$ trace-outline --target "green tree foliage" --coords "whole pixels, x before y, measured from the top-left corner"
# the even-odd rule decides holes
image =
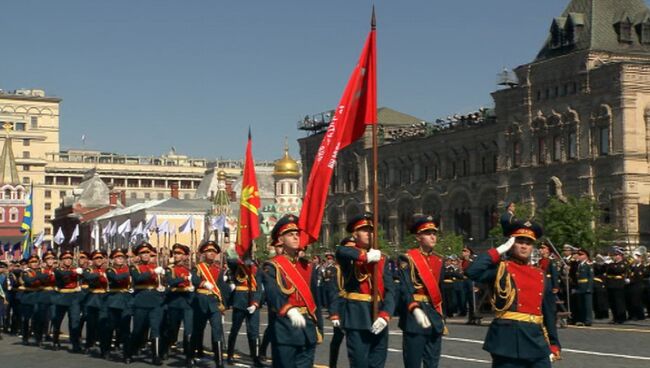
[[[439,254],[444,256],[455,255],[460,255],[463,248],[464,243],[463,236],[450,232],[446,233],[439,233],[437,243],[435,247],[435,251]]]

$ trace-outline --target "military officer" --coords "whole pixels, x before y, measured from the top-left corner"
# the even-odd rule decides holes
[[[56,289],[58,295],[56,299],[55,314],[52,322],[53,326],[53,346],[54,350],[60,350],[60,334],[62,322],[67,312],[68,318],[68,330],[73,352],[81,352],[80,344],[81,336],[81,329],[80,322],[81,314],[80,303],[81,295],[80,280],[83,269],[73,266],[73,253],[67,249],[59,255],[60,265],[55,271]]]
[[[443,298],[443,311],[445,319],[453,316],[458,310],[458,300],[455,291],[455,285],[459,277],[462,277],[458,269],[454,265],[454,256],[450,255],[445,258],[445,264],[442,271],[443,275],[443,281],[441,290]]]
[[[164,291],[164,287],[160,288],[164,274],[164,269],[151,262],[151,254],[155,252],[155,248],[147,242],[144,242],[134,249],[140,259],[139,263],[130,267],[130,272],[135,291],[133,299],[134,315],[133,335],[136,346],[140,346],[146,337],[145,330],[147,323],[150,329],[151,349],[152,361],[154,365],[162,365],[160,354],[161,350],[160,331],[163,314]]]
[[[383,367],[387,356],[388,340],[388,333],[387,326],[395,308],[393,277],[386,258],[379,250],[370,248],[370,239],[373,228],[372,214],[367,213],[354,217],[348,222],[346,229],[355,239],[355,245],[338,247],[336,251],[336,258],[341,268],[344,280],[345,298],[341,306],[341,323],[346,335],[346,343],[350,365],[356,367]],[[374,292],[379,296],[378,316],[373,315],[373,299]]]
[[[191,282],[191,272],[189,265],[190,247],[177,243],[172,246],[172,254],[174,261],[173,266],[167,268],[166,275],[167,283],[170,289],[166,300],[167,310],[169,321],[165,335],[166,335],[163,347],[164,351],[163,356],[167,353],[172,344],[176,342],[181,323],[183,323],[183,352],[188,367],[193,365],[193,357],[191,343],[191,337],[193,330],[193,315],[194,287]]]
[[[438,227],[432,216],[420,216],[415,219],[409,231],[416,236],[418,247],[399,257],[400,269],[401,304],[406,305],[401,310],[399,325],[403,332],[402,348],[405,367],[421,367],[423,363],[427,367],[438,367],[441,351],[442,336],[445,330],[443,318],[443,303],[440,286],[443,281],[442,258],[434,252],[437,241]]]
[[[106,264],[105,260],[107,255],[105,251],[101,250],[95,250],[90,253],[91,265],[84,270],[83,277],[88,285],[88,295],[86,301],[87,318],[85,351],[88,355],[98,340],[100,344],[100,351],[102,358],[107,359],[110,349],[110,338],[107,333],[108,331],[108,312],[106,308],[106,303],[108,280],[106,276]]]
[[[20,283],[19,290],[22,293],[21,298],[21,309],[22,324],[21,328],[22,340],[23,345],[28,345],[31,330],[30,329],[30,324],[33,330],[37,327],[34,323],[37,317],[34,316],[38,313],[39,293],[41,285],[41,281],[38,277],[37,273],[39,268],[40,260],[37,255],[30,255],[27,260],[27,264],[20,277],[19,282]],[[41,341],[37,339],[37,343],[40,345]]]
[[[244,261],[238,258],[228,259],[228,266],[231,272],[233,289],[230,298],[230,305],[232,309],[232,324],[228,338],[227,357],[228,364],[233,364],[236,339],[242,324],[245,320],[250,353],[254,366],[261,366],[262,364],[259,358],[259,332],[260,304],[262,295],[261,284],[261,276],[258,272],[258,268],[255,262],[249,258]]]
[[[56,295],[55,287],[54,264],[56,256],[52,250],[48,250],[42,255],[43,267],[39,268],[37,272],[37,276],[41,282],[41,286],[39,291],[37,311],[35,318],[34,334],[38,344],[40,345],[42,340],[42,336],[48,333],[50,322],[54,314],[53,308]]]
[[[489,328],[483,348],[492,354],[493,367],[550,367],[551,361],[560,357],[560,345],[551,306],[555,301],[551,286],[542,270],[530,263],[534,242],[543,234],[540,226],[530,222],[515,221],[504,229],[504,235],[509,237],[507,242],[480,255],[474,263],[467,271],[468,276],[476,282],[494,283],[493,305],[496,315]],[[508,257],[504,260],[500,259],[504,255]]]
[[[329,318],[333,327],[333,336],[330,344],[329,363],[329,367],[333,368],[337,368],[338,357],[340,348],[345,336],[343,329],[341,328],[340,313],[340,307],[344,300],[345,292],[341,270],[340,266],[333,260],[326,269],[326,288],[329,302],[328,307]],[[355,240],[351,235],[341,240],[339,246],[355,246]]]
[[[266,354],[268,346],[271,342],[271,338],[273,333],[273,327],[275,320],[275,313],[268,313],[268,323],[267,327],[264,332],[260,347],[260,360],[263,361],[267,359],[267,355]],[[274,249],[275,255],[278,255],[282,254],[282,246],[276,238],[271,238],[271,243]],[[263,292],[263,298],[265,295]]]
[[[130,325],[133,312],[132,307],[132,279],[130,274],[130,270],[126,262],[126,250],[120,249],[116,249],[111,252],[110,257],[113,261],[112,266],[106,270],[106,275],[108,282],[108,294],[106,304],[108,311],[109,320],[107,331],[109,337],[113,337],[113,332],[117,330],[119,334],[118,340],[121,342],[122,346],[123,359],[125,363],[130,364],[132,358]]]
[[[594,273],[594,288],[593,295],[594,317],[596,319],[605,319],[609,317],[609,307],[607,297],[607,289],[605,285],[606,277],[606,259],[602,254],[597,254],[595,258],[596,262],[592,265]]]
[[[573,322],[579,326],[591,326],[593,319],[593,270],[590,262],[588,250],[581,247],[577,249],[576,257],[577,265],[575,274],[572,278],[573,282],[572,293],[575,294],[575,306]]]
[[[199,246],[199,252],[203,257],[203,261],[199,262],[192,271],[192,283],[196,289],[196,293],[194,301],[194,319],[192,339],[192,343],[193,351],[202,348],[202,342],[197,336],[203,336],[202,332],[205,328],[208,321],[210,322],[212,347],[214,354],[215,363],[217,368],[223,367],[223,350],[222,343],[223,331],[222,318],[223,314],[226,309],[224,295],[228,287],[225,283],[222,271],[221,265],[217,262],[217,258],[221,252],[220,247],[213,241],[208,241]]]
[[[272,230],[272,238],[277,240],[282,246],[282,252],[263,264],[263,281],[270,313],[275,314],[271,339],[273,367],[295,368],[300,367],[313,367],[316,345],[322,341],[323,322],[316,298],[318,290],[316,270],[308,260],[298,256],[301,250],[297,216],[291,215],[286,215],[279,219]]]
[[[626,319],[626,304],[624,290],[625,284],[625,280],[628,270],[628,266],[624,258],[624,249],[621,247],[615,246],[610,249],[610,255],[614,261],[606,265],[605,272],[609,306],[610,306],[613,318],[611,323],[618,324],[624,323]]]

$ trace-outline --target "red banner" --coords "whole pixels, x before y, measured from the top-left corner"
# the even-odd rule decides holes
[[[377,124],[376,87],[376,51],[375,30],[372,29],[366,41],[358,63],[354,69],[321,143],[312,167],[299,219],[299,226],[302,231],[300,245],[304,247],[318,240],[329,186],[339,151],[361,137],[365,131],[367,125]]]
[[[258,187],[256,179],[254,163],[252,155],[252,143],[251,134],[249,129],[248,141],[246,151],[245,163],[243,171],[243,177],[240,201],[240,209],[237,239],[236,250],[240,257],[243,259],[251,247],[253,241],[260,235],[259,218],[259,214],[258,210],[261,204],[260,200]]]

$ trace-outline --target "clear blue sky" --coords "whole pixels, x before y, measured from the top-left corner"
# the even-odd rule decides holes
[[[305,134],[296,129],[296,122],[304,115],[324,111],[336,105],[367,36],[372,0],[181,1],[177,0],[43,1],[23,0],[4,2],[0,9],[3,40],[0,61],[0,88],[7,90],[22,88],[43,88],[47,94],[63,98],[60,121],[62,149],[81,147],[81,134],[87,134],[86,148],[134,154],[159,155],[174,145],[178,152],[208,158],[240,158],[244,155],[247,126],[252,126],[255,159],[275,159],[281,155],[284,135],[290,138],[292,156],[299,156],[295,140]],[[505,66],[509,68],[532,61],[545,40],[553,17],[561,14],[569,0],[522,1],[514,0],[397,1],[376,0],[378,27],[378,103],[427,120],[492,105],[491,93],[496,87],[496,74]]]

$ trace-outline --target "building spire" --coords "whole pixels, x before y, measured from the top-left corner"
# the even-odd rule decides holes
[[[2,125],[5,131],[5,143],[3,147],[2,153],[0,156],[0,185],[10,184],[14,186],[20,184],[20,180],[18,174],[12,147],[12,140],[9,134],[13,127],[13,124],[6,122]]]

